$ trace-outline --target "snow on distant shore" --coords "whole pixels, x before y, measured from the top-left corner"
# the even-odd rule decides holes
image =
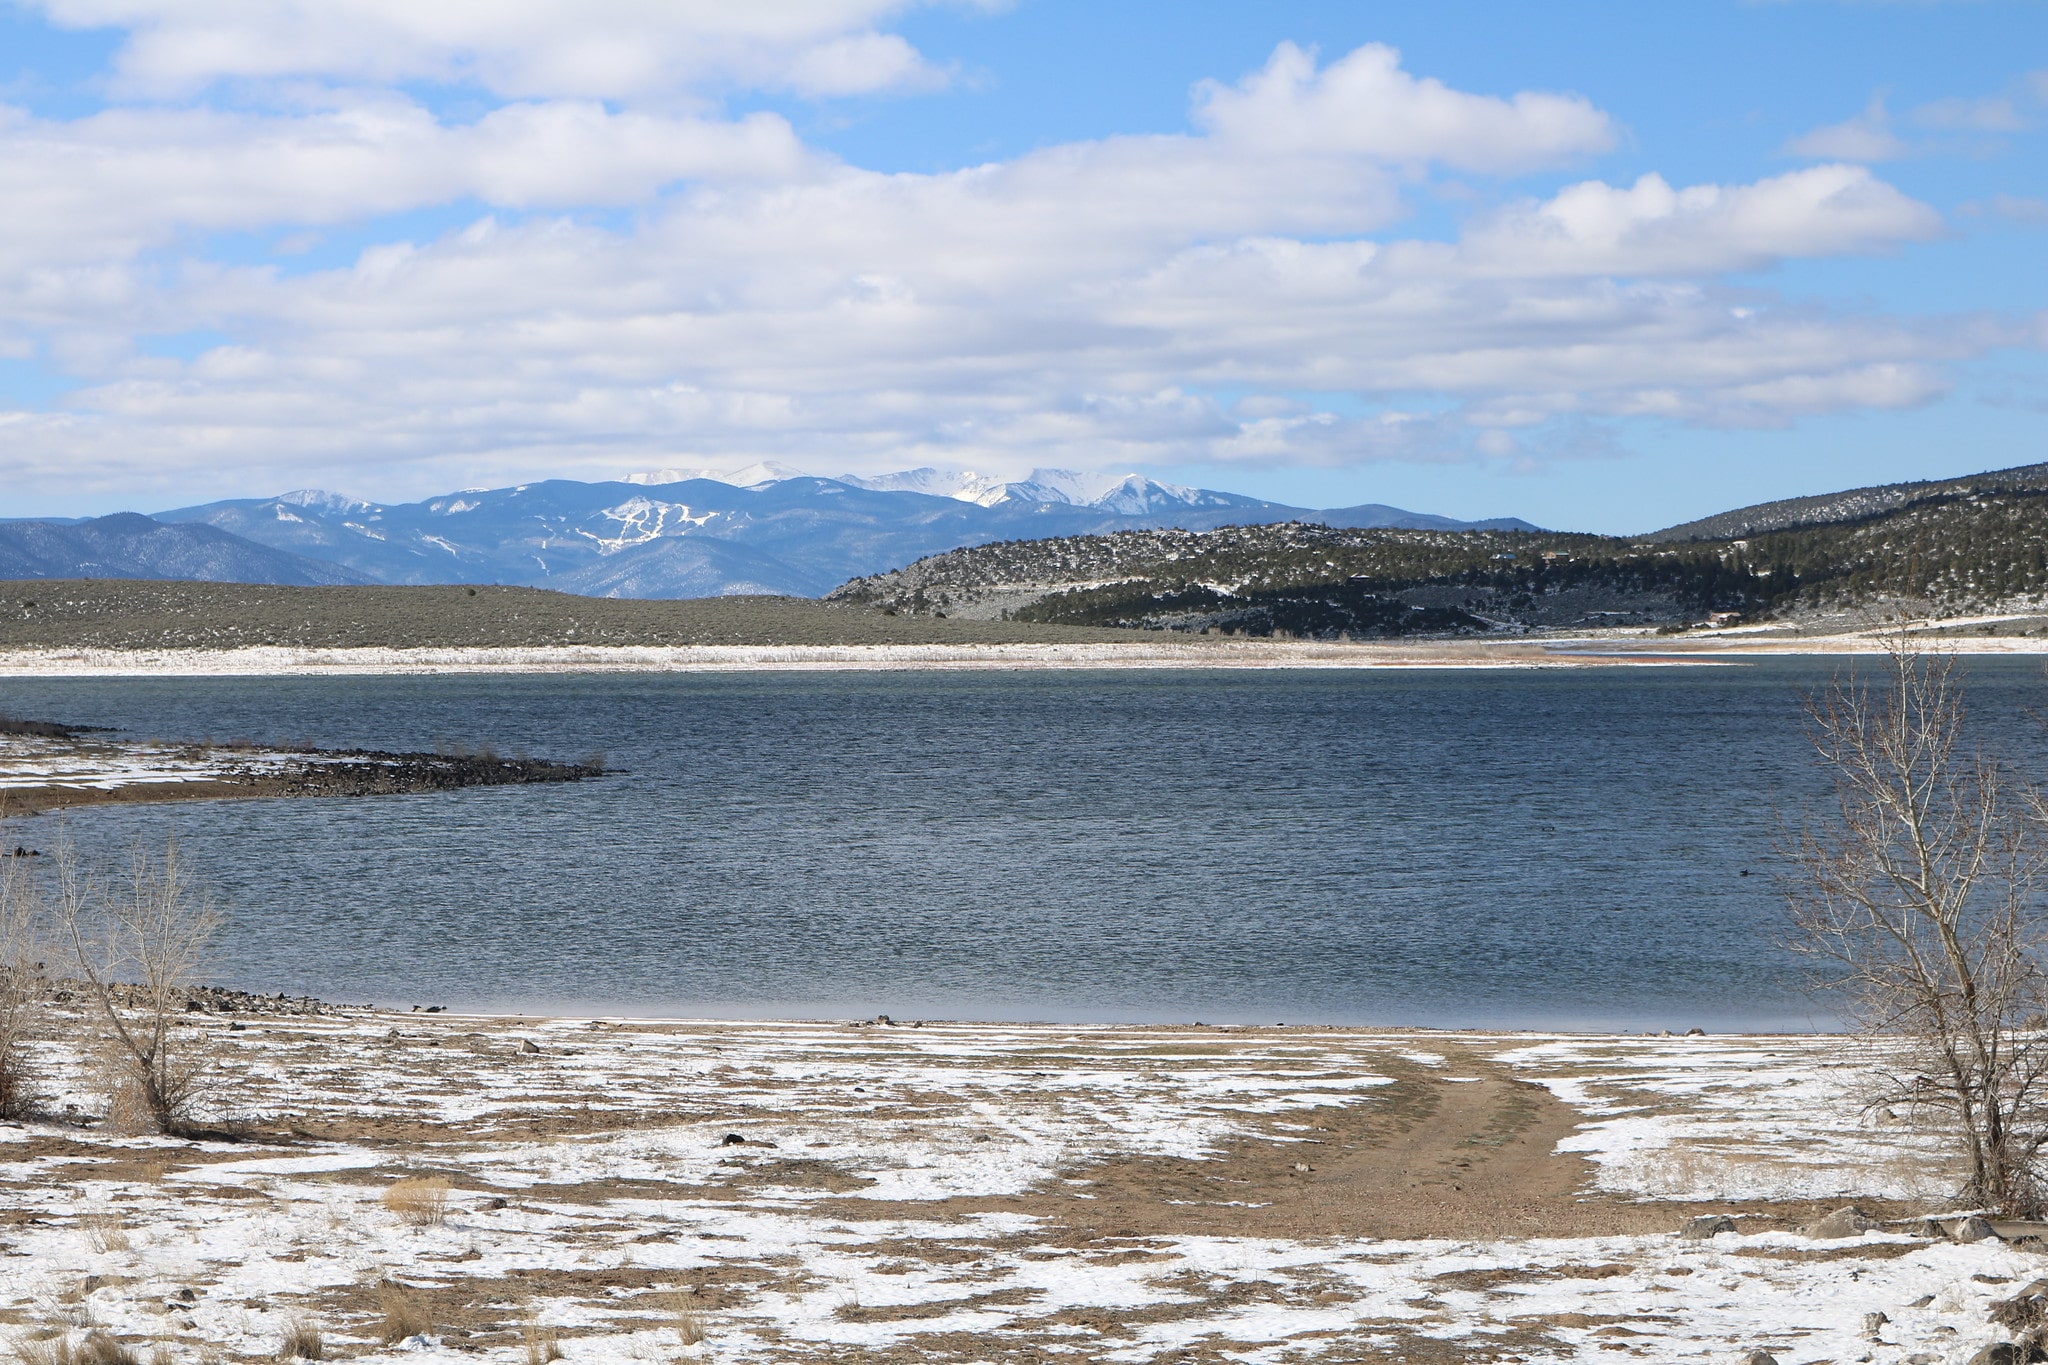
[[[1537,645],[1359,644],[1164,641],[1153,643],[1051,644],[780,646],[575,646],[496,648],[323,648],[257,647],[223,650],[20,649],[0,651],[0,677],[225,676],[356,674],[667,672],[1257,668],[1344,669],[1386,667],[1528,668],[1668,663],[1672,660],[1552,653]]]

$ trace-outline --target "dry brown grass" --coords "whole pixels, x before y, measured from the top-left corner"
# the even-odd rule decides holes
[[[557,1336],[552,1330],[543,1327],[536,1321],[528,1321],[523,1331],[526,1365],[548,1365],[565,1358]]]
[[[418,1227],[437,1226],[443,1223],[447,1210],[450,1186],[446,1179],[439,1177],[410,1177],[396,1182],[383,1192],[382,1203],[408,1225]]]
[[[140,1365],[139,1359],[131,1348],[103,1331],[93,1330],[80,1342],[74,1342],[68,1332],[41,1340],[16,1339],[12,1349],[22,1365]]]
[[[95,1212],[85,1216],[81,1222],[89,1242],[98,1253],[123,1252],[131,1249],[131,1243],[120,1215],[110,1212]]]
[[[279,1351],[280,1358],[318,1361],[325,1360],[325,1343],[318,1322],[304,1317],[294,1317],[286,1323]]]
[[[379,1340],[386,1345],[392,1345],[411,1337],[430,1333],[434,1325],[425,1303],[406,1287],[387,1280],[378,1285],[375,1295],[378,1308],[382,1316],[378,1329]]]
[[[677,1294],[673,1301],[671,1325],[681,1345],[687,1347],[699,1345],[706,1340],[707,1331],[705,1319],[697,1309],[695,1296],[687,1294]]]

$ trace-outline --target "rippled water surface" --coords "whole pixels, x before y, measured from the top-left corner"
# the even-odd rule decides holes
[[[1823,793],[1805,752],[1797,697],[1836,668],[1831,660],[1787,660],[1719,667],[1530,671],[891,673],[0,682],[0,710],[153,734],[418,749],[462,741],[567,758],[602,751],[618,772],[585,784],[370,799],[198,803],[75,813],[68,822],[82,846],[109,853],[175,829],[233,920],[226,975],[244,986],[350,1000],[525,1008],[598,1006],[632,1012],[1656,1027],[1806,1025],[1817,1020],[1780,949],[1772,845],[1784,821]],[[2038,732],[2018,716],[2043,690],[2037,662],[1992,660],[1971,666],[1976,712],[2038,749]]]

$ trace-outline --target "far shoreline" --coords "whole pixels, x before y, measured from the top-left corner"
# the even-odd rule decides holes
[[[1506,640],[1397,640],[1344,642],[1205,639],[1068,643],[908,643],[817,645],[766,644],[341,647],[281,646],[134,649],[47,647],[0,649],[0,678],[223,677],[490,674],[1151,670],[1547,669],[1708,666],[1782,657],[1873,655],[1885,652],[1887,639],[1876,630],[1810,635],[1752,629],[1681,635],[1577,636]],[[2048,636],[1946,635],[1956,624],[1935,622],[1914,629],[1913,635],[1960,654],[1984,656],[2048,656]]]

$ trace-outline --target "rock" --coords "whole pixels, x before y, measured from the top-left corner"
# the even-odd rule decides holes
[[[726,1133],[717,1145],[724,1146],[744,1145],[746,1140],[742,1135],[735,1133]]]
[[[480,1208],[487,1211],[498,1211],[509,1207],[509,1201],[503,1197],[491,1197],[481,1202]]]
[[[2031,1332],[2048,1322],[2048,1279],[2037,1279],[2027,1284],[2009,1298],[1996,1301],[1990,1305],[1989,1314],[1990,1320],[2015,1332]]]
[[[1968,1365],[2025,1365],[2032,1359],[2032,1352],[2030,1348],[2012,1342],[2001,1342],[1988,1345],[1969,1358]]]
[[[1864,1334],[1874,1338],[1880,1334],[1881,1330],[1890,1320],[1887,1314],[1881,1311],[1865,1313],[1862,1320]]]
[[[1960,1243],[1973,1243],[1988,1239],[1995,1239],[1998,1235],[1988,1221],[1978,1215],[1971,1215],[1943,1224],[1943,1230],[1951,1240]]]
[[[1719,1234],[1737,1232],[1737,1225],[1729,1215],[1697,1215],[1689,1219],[1679,1232],[1680,1237],[1687,1240],[1707,1240]]]
[[[1696,1026],[1689,1028],[1686,1032],[1686,1036],[1705,1036],[1705,1029]]]
[[[518,1051],[522,1054],[539,1054],[543,1051],[532,1040],[521,1038]]]
[[[1930,1294],[1919,1297],[1907,1306],[1917,1309],[1927,1307],[1934,1302],[1934,1295]]]
[[[1876,1225],[1856,1206],[1847,1206],[1831,1213],[1819,1220],[1797,1230],[1801,1235],[1816,1239],[1835,1240],[1853,1237]]]
[[[1742,1359],[1742,1365],[1778,1365],[1776,1358],[1765,1350],[1757,1349],[1749,1352]]]

